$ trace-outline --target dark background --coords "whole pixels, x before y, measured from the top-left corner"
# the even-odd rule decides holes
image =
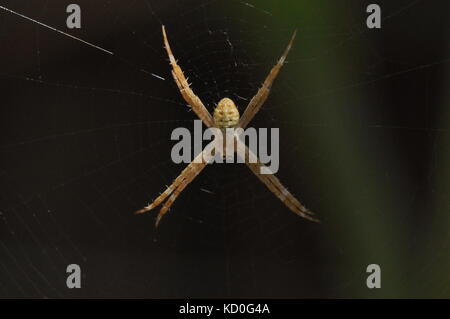
[[[1,5],[113,52],[113,56],[0,9],[0,298],[82,297],[201,298],[219,297],[282,298],[380,298],[449,297],[450,155],[449,1],[376,1],[382,8],[382,29],[370,30],[365,26],[367,1],[76,1],[82,9],[82,29],[70,30],[65,27],[66,6],[74,1],[1,1]],[[323,223],[315,224],[293,215],[244,165],[210,165],[185,189],[156,231],[153,225],[156,212],[138,216],[132,213],[156,197],[186,166],[173,164],[170,157],[172,129],[181,126],[191,128],[196,115],[188,111],[171,77],[161,35],[161,23],[165,24],[173,51],[198,94],[211,112],[221,97],[229,96],[242,111],[286,46],[294,29],[298,29],[298,38],[266,104],[251,124],[257,127],[280,127],[280,169],[277,176],[306,206],[317,213]],[[73,262],[82,268],[82,289],[66,289],[66,267]],[[379,264],[382,270],[382,289],[371,290],[366,287],[366,265]]]

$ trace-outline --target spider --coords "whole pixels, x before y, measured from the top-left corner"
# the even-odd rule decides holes
[[[217,128],[222,130],[226,128],[240,128],[245,129],[251,120],[258,112],[268,96],[273,82],[277,76],[286,59],[296,35],[296,30],[293,34],[288,45],[283,54],[271,71],[256,94],[250,101],[241,118],[237,108],[233,101],[228,98],[221,99],[215,108],[212,117],[198,96],[193,92],[188,81],[173,54],[168,41],[164,25],[163,24],[162,30],[164,45],[167,52],[172,70],[172,74],[182,96],[191,108],[207,127]],[[156,207],[165,201],[160,210],[155,223],[155,227],[158,227],[162,217],[166,214],[176,199],[186,187],[205,168],[211,155],[206,146],[201,153],[196,156],[194,160],[190,163],[164,192],[159,195],[151,204],[136,212],[136,214],[144,213]],[[318,222],[313,213],[304,207],[281,183],[278,178],[271,174],[261,174],[261,169],[265,167],[251,150],[239,139],[234,139],[238,149],[243,150],[246,155],[245,159],[245,163],[251,170],[268,188],[272,192],[292,211],[296,214],[311,221]],[[252,157],[257,160],[247,160]]]

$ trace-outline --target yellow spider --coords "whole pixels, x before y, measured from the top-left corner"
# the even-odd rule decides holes
[[[171,50],[167,37],[164,25],[162,29],[164,43],[172,68],[172,74],[179,89],[182,96],[196,114],[203,122],[208,127],[212,127],[220,129],[231,128],[240,128],[245,129],[248,124],[260,109],[268,96],[273,82],[286,59],[296,35],[295,31],[284,53],[269,73],[262,86],[251,100],[241,118],[237,108],[232,100],[228,98],[221,99],[214,111],[212,117],[198,96],[195,95],[186,79]],[[261,168],[265,167],[247,146],[238,139],[234,139],[238,150],[243,150],[245,154],[245,162],[255,175],[291,210],[298,215],[312,221],[318,222],[313,213],[305,208],[280,182],[279,179],[272,174],[261,174]],[[170,196],[162,206],[156,220],[155,227],[157,227],[161,219],[167,212],[178,196],[184,189],[203,169],[207,164],[212,155],[207,151],[207,146],[181,173],[165,191],[150,204],[142,209],[136,212],[137,214],[144,213],[156,207],[164,201],[170,194]],[[247,160],[253,157],[256,161]]]

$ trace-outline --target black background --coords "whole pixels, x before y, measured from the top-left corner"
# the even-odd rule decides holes
[[[82,30],[68,30],[65,27],[67,1],[2,1],[2,5],[115,52],[114,57],[74,40],[0,10],[0,297],[89,297],[201,298],[448,297],[448,234],[437,233],[435,220],[448,221],[449,203],[446,195],[439,201],[433,201],[436,182],[447,165],[435,158],[440,151],[448,148],[448,126],[442,126],[448,107],[449,1],[377,1],[383,7],[383,17],[396,16],[386,21],[386,27],[369,34],[364,28],[367,1],[344,1],[343,16],[329,25],[353,33],[342,41],[333,37],[321,52],[313,52],[312,41],[328,42],[326,22],[320,19],[320,11],[334,14],[330,0],[310,4],[317,15],[309,20],[293,7],[291,16],[305,22],[301,27],[282,20],[282,7],[293,3],[254,3],[256,7],[268,9],[270,16],[239,2],[168,1],[157,4],[143,1],[77,1],[82,8]],[[162,46],[160,23],[165,23],[175,54],[211,112],[216,102],[225,95],[238,101],[241,112],[245,102],[238,97],[251,97],[268,70],[283,49],[294,27],[300,28],[292,60],[326,73],[338,65],[344,74],[349,64],[343,58],[351,60],[357,76],[335,86],[302,91],[309,74],[296,74],[289,65],[283,69],[269,101],[253,123],[256,127],[280,127],[281,166],[278,176],[287,187],[319,215],[323,222],[317,225],[298,218],[286,208],[243,165],[211,165],[181,195],[158,229],[154,230],[154,212],[140,216],[132,215],[165,188],[184,166],[171,163],[169,135],[176,126],[192,127],[193,112],[188,112],[170,76],[170,69]],[[356,230],[365,220],[364,211],[348,211],[332,181],[335,162],[345,162],[338,143],[334,149],[316,146],[316,132],[332,139],[335,128],[345,127],[351,135],[363,139],[368,158],[397,157],[403,171],[389,161],[376,162],[377,170],[367,171],[367,176],[381,179],[387,196],[376,200],[383,203],[394,198],[399,210],[380,211],[394,221],[381,227],[396,233],[396,225],[402,225],[401,243],[380,235],[372,239],[380,245],[365,254],[362,237],[375,235]],[[324,114],[338,101],[352,100],[355,91],[371,97],[370,115],[348,113],[351,109],[339,109],[345,115],[338,121]],[[403,262],[398,269],[383,266],[383,288],[377,291],[367,290],[365,267],[370,263],[388,264],[392,253]],[[82,266],[82,290],[67,290],[65,267],[73,262]],[[335,62],[332,68],[321,60],[307,59],[315,54],[327,54]],[[273,41],[260,53],[253,40],[262,42],[266,34]],[[289,113],[286,108],[299,106],[293,102],[294,92],[300,96],[300,113]],[[365,185],[355,185],[355,197],[363,201]],[[317,105],[309,98],[319,94],[327,104]],[[373,53],[363,58],[354,52],[362,48]],[[403,184],[399,198],[389,190]],[[225,45],[227,39],[233,42],[233,51]],[[147,72],[164,77],[161,81]]]

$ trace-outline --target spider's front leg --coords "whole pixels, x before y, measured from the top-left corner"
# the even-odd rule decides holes
[[[163,39],[164,43],[170,63],[172,67],[172,74],[181,94],[185,101],[189,104],[192,109],[203,122],[207,127],[212,127],[214,124],[213,118],[206,108],[203,103],[198,96],[194,93],[189,84],[181,68],[178,64],[174,56],[170,46],[164,26],[162,26]]]
[[[296,36],[296,30],[292,36],[290,41],[283,54],[278,61],[273,67],[264,81],[261,87],[257,92],[255,96],[251,99],[244,112],[241,118],[239,123],[239,127],[245,129],[249,123],[258,112],[268,97],[273,83],[285,62],[293,43]]]

